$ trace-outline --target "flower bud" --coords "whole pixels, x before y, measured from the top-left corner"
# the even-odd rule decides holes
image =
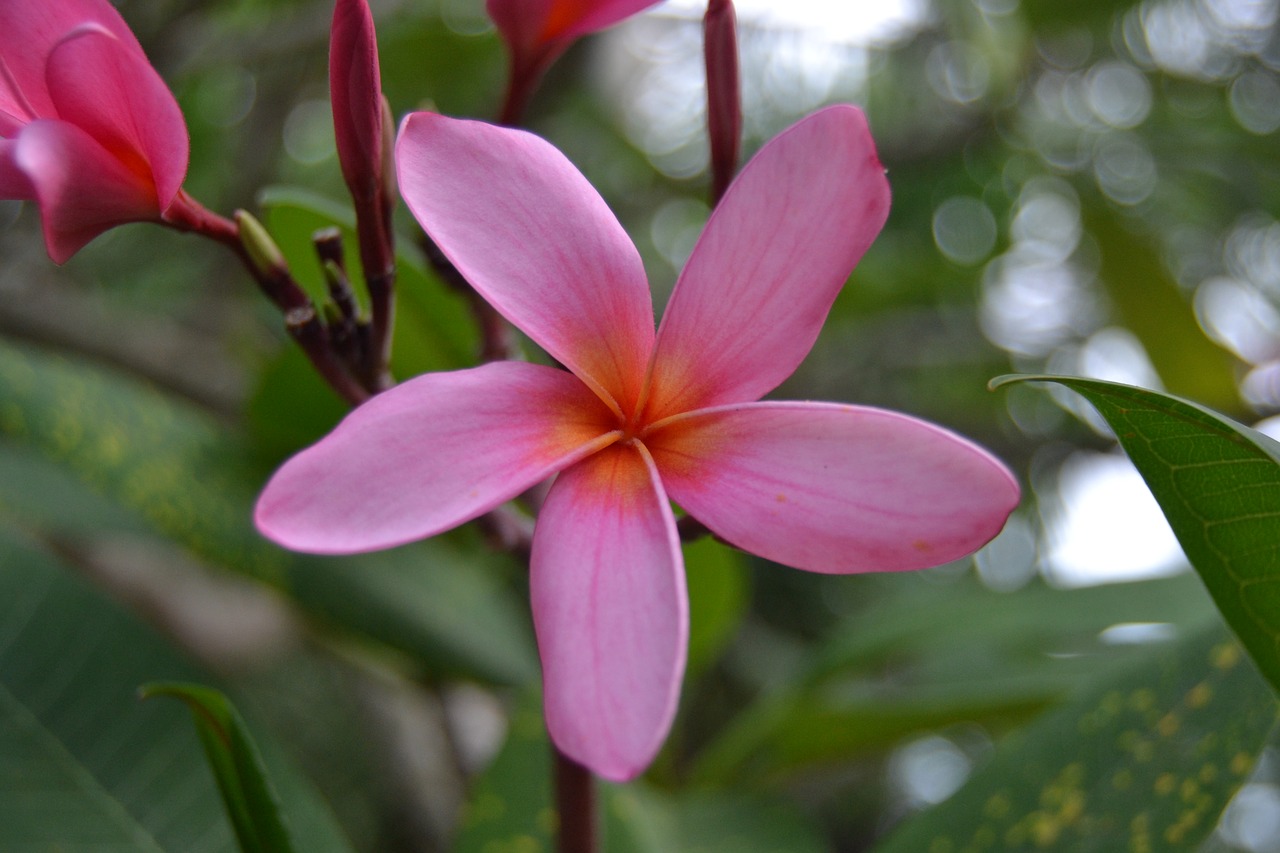
[[[240,240],[257,274],[262,278],[273,279],[289,274],[286,260],[282,252],[261,223],[251,214],[244,210],[236,210],[234,216],[239,229]]]
[[[742,126],[741,102],[736,34],[736,18],[732,0],[710,0],[704,20],[704,47],[707,88],[708,130],[712,179],[712,204],[716,204],[732,180],[737,168]]]

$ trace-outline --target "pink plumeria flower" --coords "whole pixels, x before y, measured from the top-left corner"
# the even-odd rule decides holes
[[[506,123],[517,123],[527,99],[548,67],[578,38],[611,26],[657,3],[661,0],[486,0],[487,11],[507,45],[511,56],[511,78],[502,120]]]
[[[34,200],[39,204],[48,254],[61,264],[101,232],[128,221],[161,221],[179,193],[187,166],[189,144],[185,123],[175,99],[147,59],[133,34],[108,0],[0,1],[0,198]]]
[[[555,475],[534,531],[531,564],[532,607],[542,663],[547,727],[560,750],[605,778],[625,781],[645,769],[663,742],[675,712],[685,661],[688,617],[683,565],[671,499],[730,544],[782,564],[824,573],[911,570],[937,565],[971,553],[997,534],[1020,496],[1014,477],[984,450],[938,427],[901,414],[837,403],[756,401],[790,375],[809,351],[840,288],[885,221],[890,193],[861,111],[841,105],[816,113],[775,138],[746,166],[711,217],[673,293],[657,334],[640,256],[598,194],[556,148],[529,133],[419,112],[406,118],[396,147],[400,186],[417,219],[476,290],[569,370],[512,361],[418,377],[378,396],[352,413],[326,438],[288,461],[268,484],[257,506],[257,522],[263,534],[292,549],[337,554],[390,547],[440,533],[478,516]]]

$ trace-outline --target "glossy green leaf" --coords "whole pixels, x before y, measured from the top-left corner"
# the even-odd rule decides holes
[[[260,755],[247,726],[234,706],[224,694],[206,686],[173,682],[154,682],[142,686],[139,691],[141,697],[171,696],[187,704],[240,846],[242,853],[288,853],[297,850]]]
[[[1029,380],[1056,382],[1084,396],[1107,421],[1155,497],[1186,554],[1227,621],[1269,681],[1280,690],[1280,445],[1270,438],[1196,404],[1165,394],[1113,383],[1073,377],[1018,377],[994,379],[993,385]]]
[[[446,537],[379,554],[339,559],[297,556],[263,541],[251,525],[253,500],[268,474],[247,462],[251,455],[237,433],[202,412],[119,375],[32,349],[0,343],[0,439],[41,456],[87,489],[210,562],[279,587],[338,630],[383,643],[408,654],[429,674],[462,674],[507,683],[524,683],[538,675],[527,608],[501,581],[493,558]],[[26,480],[5,478],[0,481],[0,502],[25,505]],[[60,499],[52,499],[39,524],[53,528],[80,523],[75,515],[59,510]]]
[[[0,849],[16,851],[229,851],[235,847],[231,831],[192,727],[176,704],[138,702],[137,685],[153,679],[208,679],[161,637],[67,571],[58,558],[0,524]],[[267,766],[278,781],[285,810],[298,817],[299,848],[330,853],[351,850],[322,801],[268,740],[263,742]]]
[[[989,763],[947,801],[911,820],[875,850],[879,853],[906,853],[1026,849],[1107,853],[1120,850],[1194,850],[1213,831],[1227,802],[1249,775],[1275,723],[1277,706],[1270,689],[1220,624],[1195,633],[1139,667],[1120,673],[1001,743]]]

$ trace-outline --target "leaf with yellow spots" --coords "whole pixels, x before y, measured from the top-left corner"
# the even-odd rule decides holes
[[[248,463],[252,453],[240,434],[196,407],[126,377],[74,359],[57,357],[34,348],[0,343],[0,452],[0,508],[24,527],[46,536],[96,537],[132,527],[165,537],[211,564],[276,585],[321,623],[409,654],[426,672],[464,675],[504,683],[528,683],[538,674],[527,610],[512,590],[499,584],[493,560],[444,538],[389,552],[344,558],[303,557],[286,552],[261,539],[251,524],[253,500],[267,474]]]
[[[1194,403],[1170,395],[1114,383],[1074,377],[1014,376],[993,379],[992,387],[1025,380],[1055,382],[1083,395],[1106,420],[1156,499],[1185,552],[1224,617],[1273,686],[1280,690],[1280,444],[1267,436]]]
[[[1214,829],[1223,809],[1250,772],[1276,720],[1277,706],[1269,686],[1241,654],[1223,626],[1215,625],[1185,637],[1141,665],[1120,673],[1001,742],[992,758],[952,798],[909,821],[877,848],[875,853],[914,853],[918,851],[1037,850],[1084,852],[1195,850]]]
[[[895,576],[891,595],[881,592],[874,605],[839,624],[802,666],[788,669],[789,682],[779,683],[744,709],[696,756],[690,776],[702,785],[733,785],[882,753],[906,737],[960,723],[979,722],[996,732],[1027,722],[1058,701],[1146,652],[1141,645],[1107,643],[1099,635],[1115,623],[1148,622],[1183,629],[1217,620],[1212,604],[1198,579],[1187,575],[1061,591],[1038,581],[1013,592],[993,592],[972,575],[942,583],[919,576]],[[874,575],[840,580],[845,586],[879,584]]]

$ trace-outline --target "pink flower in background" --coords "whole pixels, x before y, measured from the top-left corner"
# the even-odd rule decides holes
[[[507,123],[517,122],[528,97],[548,67],[578,38],[613,25],[657,3],[661,0],[487,0],[486,9],[506,43],[511,54],[511,80],[502,120]]]
[[[657,3],[661,0],[486,0],[487,11],[515,55],[531,58],[548,53],[558,55],[574,40],[586,34],[607,28]]]
[[[97,235],[116,225],[133,221],[159,221],[178,195],[187,167],[189,144],[185,123],[176,101],[148,60],[122,18],[106,0],[13,1],[0,3],[0,198],[34,200],[39,204],[48,253],[61,264]]]
[[[642,771],[662,745],[675,712],[684,666],[688,626],[684,571],[672,500],[727,542],[774,561],[810,571],[838,573],[921,569],[968,555],[996,535],[1019,498],[1018,486],[1001,463],[961,437],[907,415],[834,403],[756,401],[790,375],[810,349],[841,286],[886,220],[890,193],[862,113],[845,105],[820,111],[774,139],[747,165],[712,215],[677,284],[656,335],[651,301],[639,254],[598,194],[555,148],[529,133],[420,112],[406,119],[396,148],[399,176],[405,200],[429,234],[479,293],[569,370],[511,361],[418,377],[376,397],[349,415],[327,438],[288,461],[268,484],[257,506],[257,522],[264,535],[292,549],[335,554],[386,548],[440,533],[486,512],[556,474],[535,528],[531,567],[532,604],[544,675],[546,724],[560,750],[605,778],[623,781]]]

